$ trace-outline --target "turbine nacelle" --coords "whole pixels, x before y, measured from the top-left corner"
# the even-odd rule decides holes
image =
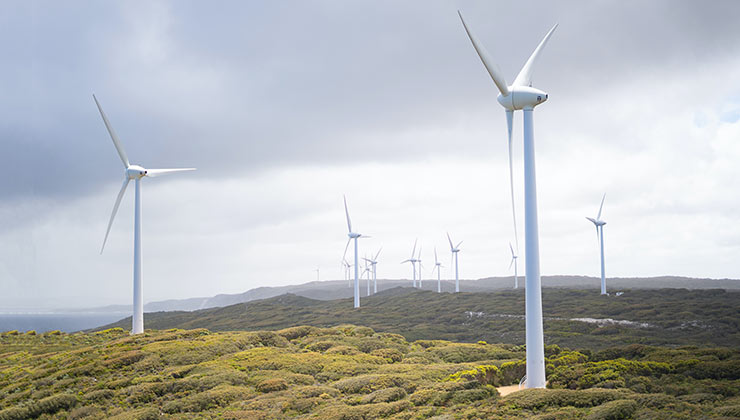
[[[358,233],[350,232],[349,234],[348,232],[348,237],[352,239],[359,238],[362,236],[360,233]]]
[[[139,179],[145,176],[147,176],[148,172],[145,168],[137,165],[131,165],[126,168],[125,173],[126,178],[132,180]]]
[[[503,94],[499,94],[497,98],[498,102],[507,110],[513,111],[518,110],[531,109],[538,105],[547,101],[548,97],[547,93],[538,89],[528,86],[508,86],[509,94],[505,96]]]
[[[606,222],[601,220],[593,219],[595,218],[586,217],[586,219],[590,221],[596,226],[602,226],[606,224]]]

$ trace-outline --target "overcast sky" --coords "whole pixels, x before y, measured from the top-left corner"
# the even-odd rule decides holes
[[[199,171],[142,181],[144,301],[242,292],[254,287],[302,283],[314,279],[319,266],[322,280],[343,278],[339,266],[347,237],[341,195],[346,194],[355,230],[374,237],[360,242],[362,255],[383,247],[378,266],[378,278],[410,278],[410,267],[398,263],[409,256],[415,237],[421,243],[428,278],[436,249],[450,277],[446,231],[461,241],[460,274],[465,279],[510,275],[508,242],[514,242],[509,200],[505,116],[496,99],[497,91],[470,44],[455,12],[459,7],[511,82],[535,46],[554,23],[560,24],[534,70],[534,86],[549,92],[549,101],[535,110],[535,132],[542,274],[599,275],[598,249],[593,225],[583,217],[596,215],[602,193],[607,192],[604,208],[607,276],[677,275],[719,278],[740,278],[740,232],[740,3],[733,1],[544,1],[540,2],[486,1],[332,1],[266,2],[74,2],[34,1],[0,2],[0,93],[0,153],[4,170],[0,188],[0,306],[91,306],[132,301],[133,187],[126,193],[103,256],[98,253],[124,170],[91,97],[96,93],[132,162],[149,168],[195,166]],[[515,115],[515,174],[521,250],[523,246],[523,194],[521,155],[521,113]]]

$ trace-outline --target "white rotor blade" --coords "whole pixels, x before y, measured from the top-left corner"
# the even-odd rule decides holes
[[[116,215],[121,202],[123,196],[125,192],[130,179],[126,177],[119,192],[113,208],[112,212],[107,229],[101,249],[100,253],[102,254],[113,222]]]
[[[147,169],[147,175],[145,176],[151,177],[155,177],[166,174],[178,172],[190,171],[194,171],[197,169],[195,168],[176,168],[172,169]]]
[[[512,258],[510,264],[508,268],[510,270],[515,260],[512,256]]]
[[[509,173],[510,171],[510,187],[513,223],[515,240],[517,250],[518,252],[518,236],[516,219],[515,202],[514,186],[513,177],[513,153],[512,148],[513,114],[513,110],[507,110],[506,112],[508,135]]]
[[[419,259],[420,261],[421,257],[421,252],[422,248],[420,246],[417,259]]]
[[[539,55],[554,31],[559,26],[556,23],[549,32],[545,36],[529,58],[517,76],[512,86],[532,86],[532,69]]]
[[[346,253],[351,242],[352,238],[349,238],[345,248],[343,256],[343,260],[346,261]],[[349,263],[346,264],[349,266]]]
[[[601,217],[603,206],[606,193],[604,193],[599,210],[596,220],[601,220]]]
[[[493,60],[485,48],[475,35],[473,35],[469,29],[461,12],[458,9],[458,13],[465,30],[477,53],[494,82],[503,96],[509,96],[509,91],[508,86],[499,67]]]
[[[595,225],[597,238],[597,243],[599,243],[600,239],[599,226],[597,225]]]
[[[512,243],[509,243],[512,257],[513,259],[515,255],[514,250],[511,244]]]
[[[373,257],[374,262],[376,262],[379,255],[382,250],[382,246],[376,254],[374,258]]]
[[[348,230],[351,234],[352,231],[351,222],[350,218],[346,201],[346,196],[343,196],[346,216],[348,226]]]
[[[461,241],[454,247],[457,249],[459,249],[460,245],[464,242],[462,241]]]
[[[455,248],[454,247],[449,234],[447,231],[447,235],[451,251]]]
[[[125,152],[119,141],[118,137],[112,127],[94,94],[93,96],[94,100],[98,108],[103,120],[106,127],[113,141],[115,147],[125,167],[128,168],[130,165],[129,161]]]
[[[412,251],[411,259],[414,259],[415,257],[415,251],[418,240],[418,239],[419,238],[415,239],[415,241]]]
[[[438,264],[438,260],[437,256],[436,247],[434,248],[435,264],[436,265]]]

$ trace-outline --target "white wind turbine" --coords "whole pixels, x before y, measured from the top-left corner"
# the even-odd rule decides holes
[[[440,270],[442,266],[442,265],[438,260],[437,256],[436,247],[434,249],[435,262],[435,266],[433,270],[433,272],[435,268],[437,271],[438,277],[437,275],[438,279],[437,289],[438,293],[441,293],[441,277]]]
[[[509,243],[511,252],[511,260],[509,268],[510,270],[513,264],[514,267],[514,289],[518,289],[518,277],[517,262],[518,256],[517,256],[511,243]]]
[[[606,287],[605,274],[604,249],[603,226],[607,223],[601,219],[601,215],[605,197],[604,193],[601,203],[597,217],[594,219],[589,217],[585,217],[595,225],[597,235],[597,239],[600,243],[601,271],[601,295],[607,295]]]
[[[373,281],[373,294],[377,294],[377,271],[376,273],[377,260],[379,255],[382,250],[382,246],[373,258],[369,259],[365,257],[365,261],[369,263],[371,266]]]
[[[413,278],[413,287],[416,288],[416,265],[415,265],[417,261],[415,257],[416,246],[418,241],[418,237],[415,241],[414,246],[412,250],[411,258],[403,261],[402,260],[401,264],[409,262],[412,264]]]
[[[422,247],[420,246],[416,261],[418,264],[418,288],[422,289],[422,266],[421,253]]]
[[[483,64],[499,90],[498,101],[506,110],[509,145],[509,160],[512,194],[513,199],[513,174],[511,156],[513,114],[514,110],[523,110],[525,210],[525,268],[526,334],[527,388],[544,388],[546,383],[544,357],[544,348],[539,257],[538,228],[533,125],[533,109],[548,99],[547,93],[532,87],[532,76],[533,66],[557,25],[548,32],[529,58],[511,85],[507,85],[501,71],[490,55],[476,37],[472,34],[461,13],[458,11],[465,30]]]
[[[450,246],[451,253],[454,259],[455,273],[455,293],[459,292],[459,282],[458,261],[458,252],[460,251],[459,247],[463,241],[461,241],[455,246],[452,241],[448,232],[447,234],[448,239]]]
[[[348,287],[352,288],[352,285],[350,273],[351,265],[345,260],[347,259],[342,259],[341,265],[344,272],[344,277],[346,278],[344,279],[348,281]]]
[[[348,228],[348,235],[349,239],[345,248],[343,259],[345,259],[347,250],[351,241],[354,239],[354,308],[359,308],[360,306],[359,272],[358,259],[358,243],[357,241],[360,237],[365,238],[371,238],[368,236],[364,236],[359,233],[353,232],[350,218],[346,201],[346,196],[344,196],[344,204]]]
[[[143,311],[143,289],[141,243],[141,180],[145,177],[153,177],[170,173],[195,170],[195,168],[161,169],[146,169],[137,165],[131,165],[118,137],[115,132],[95,96],[93,95],[94,100],[98,108],[105,125],[112,139],[114,145],[125,168],[123,184],[119,192],[115,202],[101,249],[102,254],[114,220],[124,194],[130,181],[135,180],[134,234],[134,262],[133,285],[133,297],[132,334],[139,334],[144,332]]]

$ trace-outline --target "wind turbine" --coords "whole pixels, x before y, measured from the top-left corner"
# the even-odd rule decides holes
[[[442,265],[438,260],[437,256],[436,247],[434,249],[435,262],[435,266],[433,270],[431,271],[437,270],[438,277],[438,281],[437,288],[438,293],[441,293],[441,277],[440,270],[442,266]]]
[[[343,258],[341,262],[342,268],[344,272],[344,277],[346,278],[344,279],[348,281],[348,287],[352,287],[350,272],[351,265]]]
[[[320,270],[318,267],[312,271],[315,271],[316,272],[317,278],[317,282],[320,281]]]
[[[369,259],[365,258],[365,261],[371,264],[373,280],[373,294],[377,294],[377,272],[376,274],[377,259],[379,255],[382,250],[382,246],[373,258]]]
[[[422,268],[421,251],[422,247],[420,246],[418,254],[416,261],[418,262],[418,288],[422,289]]]
[[[455,273],[455,293],[459,292],[459,283],[458,262],[458,252],[460,251],[459,247],[463,241],[460,241],[455,247],[453,244],[450,237],[449,233],[447,233],[448,240],[450,245],[451,254],[454,259]]]
[[[597,217],[594,219],[589,217],[585,217],[595,225],[597,235],[597,239],[600,243],[601,269],[601,295],[606,295],[607,293],[606,289],[605,274],[604,251],[603,226],[607,223],[601,219],[601,215],[605,197],[604,193],[601,203]]]
[[[511,260],[509,268],[510,270],[513,264],[514,268],[514,278],[515,282],[514,285],[514,289],[518,289],[518,279],[517,262],[518,256],[517,256],[511,243],[509,243],[511,252]]]
[[[511,155],[513,115],[514,110],[523,110],[525,210],[525,250],[526,270],[525,274],[526,290],[525,298],[526,314],[526,330],[527,388],[544,388],[546,384],[544,356],[544,347],[539,256],[538,229],[533,124],[533,112],[535,107],[548,99],[547,93],[532,87],[532,76],[533,66],[547,42],[556,28],[557,24],[548,32],[529,58],[511,85],[507,85],[500,69],[478,39],[471,32],[460,11],[458,13],[463,25],[477,53],[500,93],[497,100],[505,108],[508,132],[510,178],[513,174]],[[510,181],[513,192],[513,176]]]
[[[347,250],[351,241],[354,239],[354,308],[359,308],[360,306],[359,272],[358,261],[358,244],[357,240],[361,237],[366,238],[371,238],[368,236],[364,236],[359,233],[353,232],[350,218],[346,201],[346,196],[343,196],[346,216],[348,227],[348,236],[349,238],[345,248],[343,259],[345,259]]]
[[[418,241],[418,237],[415,241],[414,246],[412,250],[411,258],[403,261],[402,260],[401,264],[409,262],[412,264],[413,276],[413,287],[416,288],[416,266],[415,264],[417,261],[415,257],[416,246]]]
[[[133,299],[132,334],[139,334],[144,332],[143,311],[143,289],[141,243],[141,180],[145,177],[153,177],[176,172],[196,170],[193,168],[163,169],[146,169],[138,165],[130,164],[127,156],[115,132],[95,96],[93,95],[94,100],[125,169],[123,184],[119,192],[114,205],[100,253],[102,254],[115,217],[124,194],[130,181],[135,180],[134,231],[134,261],[133,284]]]

